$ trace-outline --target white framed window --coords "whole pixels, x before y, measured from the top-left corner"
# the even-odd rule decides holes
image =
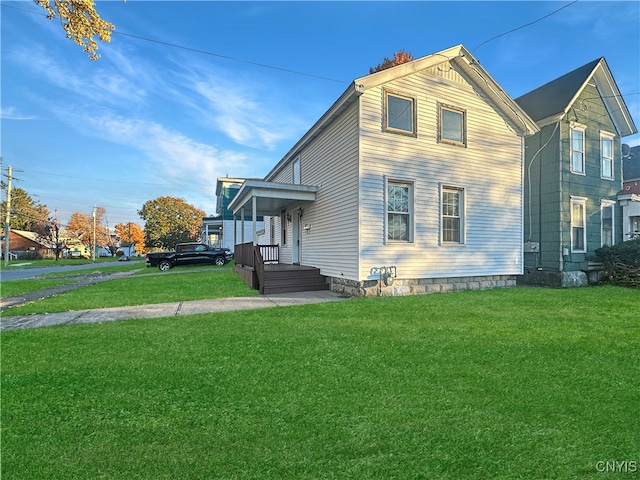
[[[570,142],[571,140],[571,171],[574,173],[585,174],[585,133],[586,127],[575,124],[574,123],[571,127]]]
[[[586,252],[586,209],[587,199],[582,197],[572,197],[570,202],[571,206],[571,251],[577,253],[582,253]]]
[[[613,135],[602,132],[600,136],[601,168],[601,177],[607,179],[614,179],[614,157],[613,153],[614,137]]]
[[[450,186],[441,186],[441,220],[440,235],[442,244],[465,244],[465,222],[464,218],[465,208],[465,198],[464,189]]]
[[[465,110],[443,104],[438,104],[438,123],[439,127],[438,132],[439,141],[442,143],[447,143],[462,146],[466,146],[466,112]]]
[[[416,119],[416,103],[414,98],[394,92],[384,90],[384,103],[383,114],[384,118],[383,127],[385,131],[413,136],[417,136]]]
[[[386,240],[392,242],[413,242],[413,183],[393,180],[388,180],[386,188],[386,209],[387,213],[386,226]]]
[[[293,184],[297,184],[297,185],[301,184],[301,168],[300,159],[299,157],[295,159],[292,165],[293,180]]]
[[[601,245],[603,246],[607,245],[610,246],[614,244],[615,221],[615,201],[601,200]]]

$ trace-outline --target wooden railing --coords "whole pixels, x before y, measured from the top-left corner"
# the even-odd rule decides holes
[[[258,290],[263,294],[264,288],[264,267],[265,263],[279,263],[279,245],[262,245],[254,246],[253,243],[235,244],[234,251],[234,258],[236,266],[253,272],[250,279],[246,272],[243,278],[249,286]]]

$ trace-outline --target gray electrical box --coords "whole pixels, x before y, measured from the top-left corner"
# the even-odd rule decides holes
[[[537,242],[525,242],[524,245],[524,253],[538,253],[540,249],[539,243]]]

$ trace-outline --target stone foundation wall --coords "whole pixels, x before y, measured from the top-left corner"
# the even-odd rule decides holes
[[[329,278],[330,290],[340,294],[354,297],[361,296],[400,296],[470,290],[480,290],[496,288],[516,287],[516,275],[495,275],[493,276],[457,277],[426,279],[394,279],[393,284],[388,287],[383,281],[371,280],[361,282],[333,277]]]

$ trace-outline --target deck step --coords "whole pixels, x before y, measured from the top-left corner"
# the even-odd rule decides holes
[[[264,284],[264,294],[287,293],[306,291],[328,290],[329,286],[325,277],[320,274],[320,270],[315,268],[307,268],[299,270],[274,270],[270,271],[265,269]]]

